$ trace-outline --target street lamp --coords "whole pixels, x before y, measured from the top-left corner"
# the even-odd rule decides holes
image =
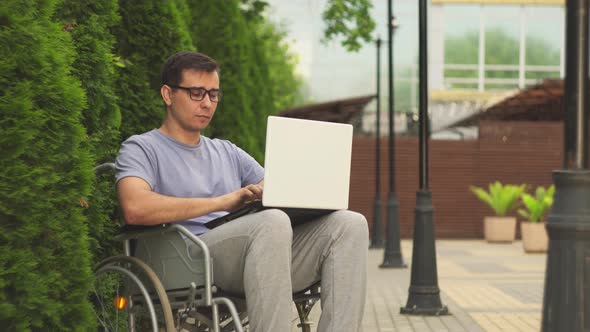
[[[415,212],[413,247],[411,271],[411,281],[407,305],[399,310],[403,314],[432,315],[445,315],[449,313],[447,307],[442,305],[438,284],[433,214],[432,196],[429,190],[428,177],[428,149],[429,131],[428,108],[428,78],[427,29],[427,8],[428,0],[420,0],[419,5],[419,130],[419,178],[420,186],[417,196]]]
[[[383,263],[379,266],[382,268],[405,268],[406,265],[403,260],[400,243],[400,230],[398,216],[398,211],[399,205],[395,191],[394,145],[394,138],[395,134],[394,129],[394,100],[393,77],[393,32],[399,25],[396,19],[392,14],[392,1],[388,0],[388,43],[389,87],[389,173],[390,179],[387,206],[386,242]]]
[[[371,243],[370,248],[384,248],[384,240],[382,232],[382,204],[380,198],[381,191],[380,186],[380,106],[380,99],[381,95],[380,78],[381,64],[380,57],[381,45],[382,41],[379,36],[376,41],[376,103],[376,125],[375,158],[375,192],[373,222]]]
[[[550,241],[547,260],[543,307],[542,331],[590,331],[590,204],[590,171],[588,167],[589,146],[588,137],[588,82],[589,66],[588,23],[589,5],[587,0],[566,0],[566,47],[564,109],[564,169],[553,171],[553,177],[556,188],[554,204],[546,225]]]

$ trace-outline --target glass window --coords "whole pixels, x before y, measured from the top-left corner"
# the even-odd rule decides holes
[[[414,0],[397,0],[392,2],[393,4],[392,12],[396,19],[398,26],[394,33],[393,45],[394,59],[394,105],[395,111],[400,112],[416,109],[417,105],[418,75],[419,31],[418,12],[418,2]],[[388,87],[387,68],[387,43],[384,43],[382,56],[383,74],[382,86],[384,89],[382,104],[387,108],[388,100],[387,92]],[[387,17],[387,1],[375,1],[374,4],[381,3],[383,10],[380,14]],[[387,28],[384,33],[383,38],[387,40]]]
[[[555,78],[559,77],[560,71],[560,58],[561,50],[564,46],[564,11],[563,7],[531,6],[526,9],[526,74],[527,79],[539,80],[545,78]]]
[[[444,6],[444,20],[445,24],[444,31],[444,69],[445,85],[450,88],[465,88],[472,89],[477,88],[478,74],[477,66],[479,57],[479,42],[480,20],[480,5],[454,5],[449,4]]]
[[[517,87],[519,74],[518,70],[520,50],[520,31],[521,27],[520,18],[521,7],[516,5],[492,5],[484,7],[485,33],[485,89],[507,89]]]

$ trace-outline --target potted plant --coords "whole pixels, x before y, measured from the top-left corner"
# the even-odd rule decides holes
[[[526,185],[503,185],[498,181],[490,184],[488,192],[479,187],[471,186],[471,191],[481,200],[489,205],[495,213],[495,216],[488,216],[484,218],[484,236],[487,242],[510,242],[514,241],[516,232],[516,217],[507,216],[508,213],[515,209],[520,197],[526,188]]]
[[[524,192],[522,196],[522,201],[525,208],[517,210],[519,214],[524,217],[527,221],[521,223],[521,230],[524,252],[546,252],[548,245],[548,238],[544,223],[542,219],[549,210],[553,203],[553,196],[556,188],[552,185],[547,189],[541,186],[537,187],[534,196]]]

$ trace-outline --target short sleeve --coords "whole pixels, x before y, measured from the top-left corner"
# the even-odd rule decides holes
[[[234,145],[236,155],[237,155],[238,164],[240,175],[241,185],[244,186],[251,184],[256,184],[263,180],[264,176],[264,168],[252,157],[246,152],[240,148]]]
[[[115,163],[116,169],[116,182],[117,182],[126,177],[132,176],[141,178],[147,182],[153,190],[155,190],[157,169],[155,157],[151,156],[147,148],[141,144],[138,140],[131,137],[123,143],[121,147]]]

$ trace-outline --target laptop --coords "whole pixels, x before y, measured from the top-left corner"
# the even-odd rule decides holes
[[[271,208],[281,209],[288,214],[293,225],[303,223],[334,211],[348,208],[352,143],[353,125],[328,122],[269,116],[266,135],[264,186],[262,200],[251,203],[238,210],[208,222],[204,225],[211,229],[248,214]]]

